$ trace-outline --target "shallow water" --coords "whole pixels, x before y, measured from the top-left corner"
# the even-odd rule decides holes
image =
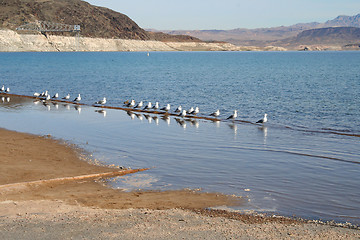
[[[68,93],[64,90],[71,83],[71,94],[83,93],[85,103],[92,103],[106,95],[111,106],[120,106],[125,99],[133,98],[139,100],[155,99],[161,103],[182,104],[187,107],[198,105],[203,115],[219,107],[223,113],[222,120],[236,108],[240,110],[240,119],[255,122],[266,110],[271,118],[265,126],[241,122],[222,121],[218,123],[204,120],[188,121],[173,117],[162,119],[162,115],[148,114],[131,115],[124,111],[107,109],[106,114],[97,112],[98,108],[60,104],[44,106],[41,102],[35,103],[30,99],[4,98],[0,105],[0,127],[38,134],[50,134],[55,137],[69,140],[92,152],[95,158],[107,163],[132,167],[155,167],[149,171],[116,179],[113,187],[129,189],[164,189],[197,188],[207,191],[248,196],[248,203],[239,209],[252,209],[302,217],[360,223],[360,192],[358,188],[360,177],[360,160],[359,125],[348,121],[358,115],[359,91],[359,67],[354,65],[360,54],[351,53],[284,53],[191,53],[151,53],[149,58],[143,53],[90,53],[44,54],[40,53],[22,54],[0,54],[0,60],[3,64],[0,73],[6,85],[10,85],[14,93],[29,95],[36,91],[61,89],[63,94]],[[288,60],[303,61],[302,66]],[[306,87],[314,77],[313,85]],[[321,60],[316,67],[309,67]]]

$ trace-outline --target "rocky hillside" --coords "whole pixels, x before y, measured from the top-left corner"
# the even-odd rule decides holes
[[[18,26],[38,20],[73,25],[81,25],[81,36],[86,37],[109,38],[144,40],[152,40],[171,39],[174,41],[192,41],[197,39],[187,36],[166,36],[168,34],[150,33],[139,27],[135,22],[125,15],[106,8],[94,6],[82,0],[0,0],[0,28],[15,30]],[[70,35],[62,33],[59,35]],[[51,33],[58,35],[60,33]]]

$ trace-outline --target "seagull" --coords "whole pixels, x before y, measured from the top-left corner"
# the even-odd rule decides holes
[[[153,103],[149,102],[148,103],[143,109],[143,110],[150,109],[152,108],[152,104]]]
[[[55,93],[52,98],[56,99],[60,96],[59,95],[58,93]]]
[[[143,101],[141,101],[133,108],[141,108],[143,105]]]
[[[33,96],[38,97],[42,94],[35,92],[33,95]]]
[[[47,101],[49,101],[51,97],[49,96],[51,95],[47,95],[45,99]]]
[[[196,107],[194,111],[193,109],[192,113],[191,111],[190,114],[195,115],[199,113],[199,107]]]
[[[103,99],[96,102],[94,103],[97,104],[104,105],[107,101],[105,96]]]
[[[125,105],[128,107],[134,107],[135,105],[135,100],[133,99]]]
[[[5,86],[3,84],[0,90],[2,92],[6,91],[5,90]]]
[[[194,110],[194,108],[192,107],[186,112],[189,114],[191,114]]]
[[[70,98],[70,94],[67,94],[66,96],[61,99],[69,100]]]
[[[177,108],[175,111],[176,112],[181,112],[182,110],[182,106],[181,105],[178,107]]]
[[[181,117],[185,117],[186,115],[186,110],[182,110],[182,112],[178,115]]]
[[[43,97],[47,97],[48,95],[48,90],[46,90],[44,94],[43,92],[41,96]]]
[[[76,98],[72,101],[79,102],[81,101],[81,97],[79,93],[77,98],[76,96]]]
[[[211,114],[209,115],[211,116],[218,117],[220,115],[220,111],[218,108],[218,110]]]
[[[167,104],[166,107],[161,108],[160,110],[167,111],[171,110],[170,109],[170,104]]]
[[[5,93],[9,93],[10,92],[10,88],[8,86],[5,91]]]
[[[267,118],[267,114],[265,113],[263,118],[257,121],[256,123],[266,123],[268,119]]]
[[[235,109],[233,115],[230,116],[226,119],[230,120],[229,119],[235,120],[238,115],[237,113],[237,109],[236,111]]]
[[[157,101],[153,107],[151,108],[155,110],[159,109],[159,103]]]

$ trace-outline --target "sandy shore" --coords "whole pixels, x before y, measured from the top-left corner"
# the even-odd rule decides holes
[[[359,230],[303,222],[280,217],[268,217],[244,215],[220,211],[208,211],[203,209],[213,206],[228,206],[241,204],[242,199],[215,193],[204,193],[183,190],[179,191],[153,192],[123,192],[106,187],[99,178],[89,178],[73,180],[57,180],[49,182],[40,182],[45,180],[111,172],[121,170],[88,163],[91,159],[74,146],[45,136],[37,136],[0,129],[0,170],[0,239],[26,239],[30,238],[53,239],[95,239],[167,239],[171,238],[178,239],[188,238],[197,239],[305,239],[360,239],[360,234]],[[18,184],[22,187],[10,188],[5,184]]]

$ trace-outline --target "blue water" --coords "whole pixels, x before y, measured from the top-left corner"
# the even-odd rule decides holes
[[[70,93],[74,97],[80,92],[84,103],[91,104],[105,96],[109,106],[122,106],[123,101],[130,99],[159,102],[161,106],[170,103],[173,109],[180,104],[187,109],[193,106],[200,106],[200,116],[206,116],[217,109],[221,111],[220,119],[224,119],[236,109],[240,111],[238,119],[254,123],[266,112],[269,116],[269,122],[264,126],[243,122],[222,121],[218,123],[202,120],[181,122],[172,117],[165,121],[155,114],[132,116],[121,110],[106,110],[106,116],[95,112],[96,108],[83,106],[77,109],[73,106],[33,104],[33,100],[4,99],[0,106],[0,127],[39,134],[48,134],[71,141],[92,152],[95,158],[107,163],[132,167],[156,167],[148,172],[117,179],[112,187],[127,189],[167,189],[200,188],[204,191],[219,192],[247,197],[248,203],[238,209],[248,209],[310,218],[360,223],[360,192],[357,187],[360,180],[359,108],[360,99],[360,53],[356,52],[153,52],[149,57],[144,53],[0,53],[0,83],[10,87],[12,93],[28,95],[47,90],[52,94],[59,92],[60,96]]]

